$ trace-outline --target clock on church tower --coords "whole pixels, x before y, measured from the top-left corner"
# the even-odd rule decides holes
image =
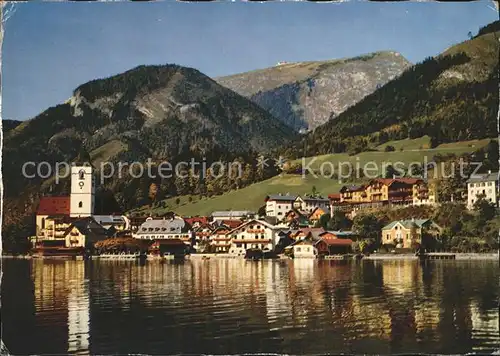
[[[82,217],[91,216],[94,214],[95,194],[95,179],[93,175],[93,168],[89,165],[84,165],[82,166],[75,166],[71,167],[71,183],[70,206],[70,216],[75,217]]]

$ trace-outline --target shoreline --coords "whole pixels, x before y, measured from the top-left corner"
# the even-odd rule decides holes
[[[493,260],[500,261],[499,252],[493,253],[450,253],[456,256],[453,260]],[[402,260],[417,260],[420,258],[414,254],[372,254],[364,257],[360,260],[391,260],[395,261]],[[0,258],[5,259],[19,259],[66,260],[83,260],[82,256],[42,256],[20,255],[11,255],[3,254]],[[215,259],[244,259],[244,256],[231,255],[227,254],[219,254],[202,253],[198,254],[193,254],[185,256],[185,260],[195,259],[196,260],[200,259],[204,260]],[[125,258],[118,256],[115,258],[108,256],[101,258],[98,256],[92,256],[91,260],[132,260],[132,258]],[[286,258],[278,256],[277,258],[267,259],[273,261],[278,261]],[[148,261],[155,260],[148,257]],[[317,259],[320,260],[330,260],[328,259]],[[343,259],[347,261],[351,259]]]

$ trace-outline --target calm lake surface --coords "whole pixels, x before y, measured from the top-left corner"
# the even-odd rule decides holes
[[[178,263],[119,261],[63,261],[2,259],[3,275],[1,301],[2,339],[12,354],[126,354],[130,353],[165,354],[191,353],[230,354],[267,352],[296,354],[345,353],[387,354],[392,353],[458,353],[491,351],[499,348],[499,261],[357,261],[347,262],[303,260],[288,261],[194,260]]]

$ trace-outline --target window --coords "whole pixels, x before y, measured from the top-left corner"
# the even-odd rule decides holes
[[[83,207],[83,203],[84,202],[80,201],[78,207],[81,208]]]
[[[42,218],[41,223],[41,228],[44,229],[45,227],[45,218]]]
[[[494,183],[490,182],[489,181],[488,186],[492,186],[493,184]]]
[[[237,248],[241,248],[241,244],[239,243],[237,244],[236,245]]]
[[[296,251],[299,252],[301,252],[301,248],[300,247],[296,247]]]

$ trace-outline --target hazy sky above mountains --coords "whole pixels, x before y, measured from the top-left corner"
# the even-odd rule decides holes
[[[3,51],[3,95],[2,106],[4,119],[27,119],[69,98],[76,87],[90,80],[117,74],[141,64],[157,64],[174,63],[195,68],[210,76],[227,75],[275,65],[279,61],[307,61],[349,57],[380,50],[395,50],[414,63],[441,52],[451,45],[466,40],[469,30],[475,35],[479,28],[498,19],[498,13],[492,10],[492,2],[446,3],[409,2],[393,3],[352,1],[338,4],[299,2],[245,3],[241,2],[195,3],[168,2],[149,3],[115,2],[98,3],[74,2],[18,3],[16,12],[6,24]]]

